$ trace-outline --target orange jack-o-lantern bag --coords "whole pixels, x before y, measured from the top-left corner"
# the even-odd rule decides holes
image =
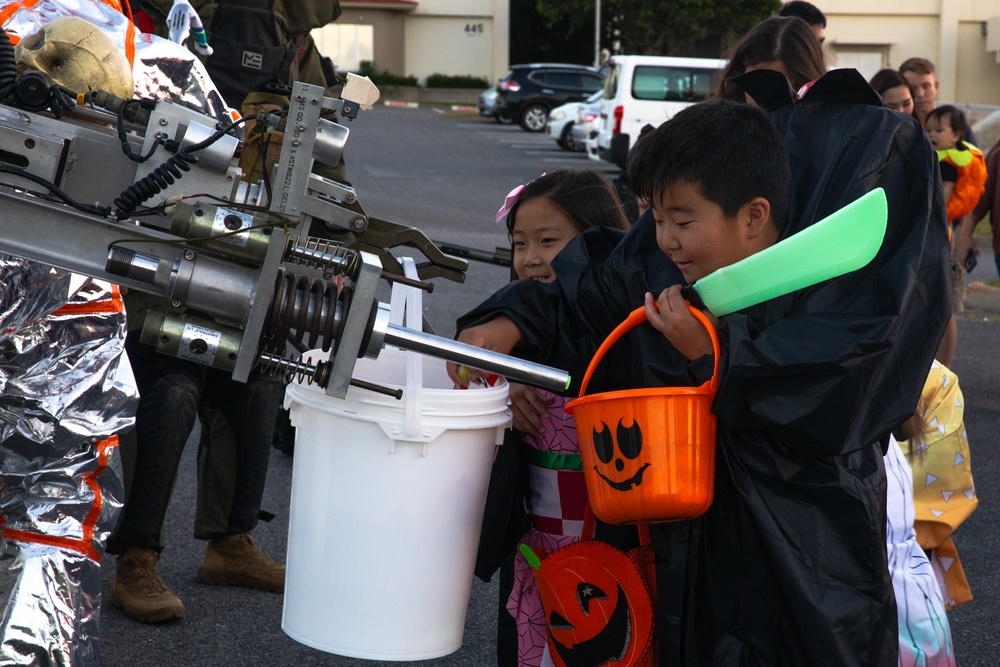
[[[584,539],[546,554],[543,549],[521,545],[521,551],[532,566],[548,628],[548,644],[553,662],[558,667],[653,667],[655,663],[654,618],[654,588],[646,583],[654,580],[652,551],[646,525],[639,525],[640,545],[627,553],[605,542],[594,539]],[[594,516],[588,507],[582,535],[593,535]]]

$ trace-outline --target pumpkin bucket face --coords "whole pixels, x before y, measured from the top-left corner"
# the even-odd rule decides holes
[[[585,390],[594,369],[611,345],[628,330],[645,320],[644,310],[640,307],[605,340],[592,361],[582,384],[581,397],[568,402],[565,408],[575,419],[589,500],[596,516],[607,523],[651,522],[693,518],[705,512],[711,504],[714,485],[716,419],[710,410],[717,384],[720,349],[714,329],[703,314],[689,306],[689,310],[706,326],[712,338],[715,361],[715,372],[712,379],[698,387],[668,387],[617,391],[585,396]]]
[[[535,575],[536,581],[549,628],[549,646],[553,661],[558,667],[590,667],[600,665],[634,666],[640,663],[652,640],[653,608],[648,589],[637,567],[627,554],[605,543],[597,541],[581,541],[562,548],[545,557]]]

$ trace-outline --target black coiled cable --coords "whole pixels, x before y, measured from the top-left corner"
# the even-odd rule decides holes
[[[16,81],[17,75],[16,68],[15,51],[5,30],[0,27],[0,103],[10,104],[14,101],[16,88]]]
[[[139,206],[167,188],[181,178],[184,172],[190,171],[192,166],[198,162],[198,157],[189,152],[194,148],[190,146],[181,149],[164,163],[156,168],[152,172],[123,191],[114,201],[116,209],[116,219],[121,220],[129,218]]]
[[[123,220],[131,216],[139,206],[177,181],[198,162],[198,157],[192,154],[213,144],[232,129],[246,122],[251,117],[247,116],[218,130],[214,134],[202,141],[179,149],[176,154],[154,170],[148,175],[125,190],[114,200],[117,220]]]

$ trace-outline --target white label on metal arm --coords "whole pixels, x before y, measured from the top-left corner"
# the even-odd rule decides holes
[[[212,365],[221,340],[221,333],[192,323],[186,323],[179,348],[178,357],[187,360],[206,365]]]
[[[216,211],[213,223],[213,235],[219,235],[235,231],[237,231],[226,226],[225,221],[227,217],[234,216],[240,219],[241,223],[241,229],[246,229],[252,225],[253,216],[247,213],[219,207]],[[242,247],[246,247],[249,239],[249,233],[243,233],[222,237],[218,240],[234,245]]]

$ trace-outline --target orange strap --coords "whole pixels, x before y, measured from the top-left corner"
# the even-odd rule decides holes
[[[112,290],[112,294],[111,298],[93,302],[85,303],[68,303],[51,313],[52,316],[115,313],[124,312],[124,303],[119,288],[117,284],[111,284]]]
[[[5,24],[10,17],[22,8],[30,8],[37,4],[38,0],[19,0],[6,6],[0,13],[0,25]],[[19,39],[19,36],[15,42],[14,36],[11,36],[11,43],[16,44]]]
[[[98,479],[108,464],[108,450],[119,445],[118,435],[114,435],[98,443],[98,464],[94,470],[84,476],[84,481],[91,489],[94,495],[94,501],[83,524],[83,539],[67,538],[3,527],[6,519],[0,514],[0,530],[4,538],[21,542],[42,544],[78,552],[99,563],[102,555],[92,545],[95,526],[103,507],[103,498]]]

